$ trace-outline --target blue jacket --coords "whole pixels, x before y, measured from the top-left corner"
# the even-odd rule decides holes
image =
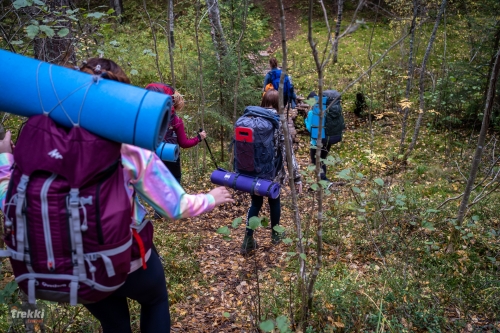
[[[273,80],[273,76],[272,72],[278,71],[282,71],[281,70],[280,68],[272,68],[266,75],[264,79],[263,90],[264,92],[266,87],[266,86],[271,83],[271,85]],[[286,75],[288,76],[290,80],[290,84],[292,85],[292,93],[291,100],[292,98],[292,103],[291,107],[294,108],[295,108],[296,104],[296,96],[295,92],[293,88],[293,84],[291,81],[291,80],[290,76]],[[288,103],[287,102],[288,96],[283,96],[284,98],[284,104]]]
[[[340,95],[335,91],[329,90],[325,92],[327,96],[323,96],[323,103],[324,115],[322,125],[322,131],[321,136],[324,140],[325,136],[326,138],[325,131],[327,115],[327,110],[329,113],[331,123],[329,123],[333,130],[333,133],[328,134],[329,137],[337,136],[342,137],[342,132],[345,128],[345,124],[340,103],[340,99],[335,104],[331,106],[329,110],[325,109],[329,104],[330,100],[337,99]],[[317,103],[313,107],[308,113],[307,117],[305,119],[305,125],[311,136],[311,145],[316,146],[317,142],[316,138],[318,135],[317,130],[319,123],[319,104]],[[316,102],[320,99],[316,96],[315,96]]]

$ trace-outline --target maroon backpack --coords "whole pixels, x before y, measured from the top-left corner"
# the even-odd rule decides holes
[[[5,222],[4,239],[10,253],[10,260],[18,285],[27,293],[30,303],[34,303],[36,298],[59,302],[68,302],[73,305],[99,301],[121,286],[125,281],[130,270],[132,237],[131,226],[131,203],[125,187],[121,161],[121,144],[98,137],[79,127],[69,128],[57,126],[47,115],[32,116],[23,128],[14,151],[14,163],[5,204]]]

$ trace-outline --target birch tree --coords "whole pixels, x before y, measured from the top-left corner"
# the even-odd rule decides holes
[[[410,93],[413,79],[414,71],[414,66],[413,61],[414,53],[413,55],[414,50],[415,34],[416,21],[419,10],[420,0],[413,0],[413,14],[412,21],[410,27],[409,53],[408,58],[408,74],[406,88],[405,93],[405,97],[406,101],[409,101]],[[409,116],[410,108],[407,103],[403,108],[404,114],[402,122],[402,130],[400,144],[400,154],[404,153],[404,142],[406,137],[407,129],[407,121]]]
[[[123,5],[122,0],[109,0],[109,5],[114,11],[114,15],[117,16],[118,20],[118,22],[122,23],[123,7]]]
[[[169,27],[169,49],[173,48],[175,47],[174,32],[174,7],[173,0],[168,0],[168,7]]]
[[[211,27],[211,34],[213,43],[216,50],[218,59],[225,56],[228,52],[228,48],[227,43],[225,39],[223,30],[222,25],[220,19],[220,11],[219,9],[218,0],[206,0],[208,11],[208,15]]]
[[[338,0],[337,7],[337,18],[335,31],[334,48],[333,59],[333,63],[337,63],[338,59],[338,42],[339,38],[342,19],[343,12],[343,8],[344,0]]]

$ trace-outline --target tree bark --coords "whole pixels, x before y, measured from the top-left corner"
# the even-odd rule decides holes
[[[338,61],[338,44],[339,38],[342,19],[343,9],[344,0],[338,0],[337,13],[337,19],[335,31],[334,48],[333,59],[333,63],[337,63]]]
[[[292,156],[292,142],[289,131],[288,124],[288,120],[285,115],[284,109],[283,92],[284,84],[287,68],[287,54],[286,33],[285,12],[282,0],[278,0],[278,4],[280,11],[280,24],[282,43],[282,51],[283,55],[282,66],[282,71],[280,79],[279,92],[279,112],[281,125],[285,136],[285,145],[288,173],[288,181],[291,192],[292,199],[293,217],[296,229],[298,241],[297,242],[297,252],[300,254],[304,253],[303,240],[303,235],[300,216],[298,209],[298,202],[295,185]],[[306,284],[306,267],[304,259],[300,256],[298,257],[300,270],[299,276],[301,290]],[[305,294],[306,293],[302,293],[304,298]]]
[[[235,83],[234,87],[233,102],[233,123],[234,125],[237,119],[238,103],[238,96],[239,86],[241,79],[242,75],[241,56],[241,42],[243,38],[246,29],[246,25],[248,6],[248,0],[244,0],[244,9],[242,29],[239,37],[234,47],[237,51],[238,63],[238,72]],[[234,22],[233,25],[234,27]]]
[[[198,58],[199,88],[200,98],[201,120],[201,124],[203,129],[205,129],[204,125],[205,107],[205,96],[203,86],[203,60],[199,40],[199,27],[200,11],[201,5],[200,0],[198,0],[196,4],[196,9],[195,32],[195,38],[197,50]],[[204,148],[203,159],[203,172],[206,168],[206,148]]]
[[[169,48],[173,48],[175,47],[174,32],[174,10],[173,0],[169,0],[168,4],[169,20],[169,41],[170,43]]]
[[[174,24],[173,5],[173,1],[169,0],[168,7],[169,16],[168,23],[169,26],[167,40],[170,66],[171,76],[171,84],[174,89],[176,88],[176,81],[174,61],[174,52],[173,50],[175,46],[174,41]],[[198,44],[198,39],[197,42]]]
[[[423,117],[425,113],[424,88],[424,80],[425,74],[426,64],[429,58],[430,54],[439,24],[444,12],[447,2],[447,0],[442,0],[442,1],[435,23],[426,51],[423,58],[420,72],[419,87],[419,115],[415,127],[414,132],[411,143],[402,160],[406,160],[413,150],[416,144],[418,137]]]
[[[407,101],[409,100],[412,83],[413,79],[414,71],[413,57],[415,37],[415,32],[416,20],[418,13],[419,9],[419,5],[420,0],[413,0],[413,16],[410,28],[409,52],[408,59],[408,75],[405,93],[405,97]],[[407,129],[407,123],[409,115],[410,109],[407,105],[404,109],[404,114],[402,122],[402,130],[400,144],[400,154],[404,153],[404,142],[406,137]]]
[[[462,227],[464,218],[468,208],[468,204],[472,189],[476,178],[480,163],[487,131],[489,127],[489,122],[495,96],[498,77],[500,73],[500,49],[497,49],[494,57],[495,59],[494,65],[489,80],[489,84],[482,124],[479,135],[478,141],[473,159],[469,176],[461,203],[458,211],[456,224],[458,227]],[[454,228],[452,234],[447,251],[449,252],[453,252],[454,243],[458,238],[460,234],[459,230]]]
[[[110,8],[114,9],[114,15],[118,18],[118,22],[121,23],[122,23],[123,19],[122,20],[123,10],[123,4],[122,0],[109,0],[109,4]]]
[[[211,34],[215,49],[216,49],[218,59],[224,57],[228,52],[228,47],[224,35],[222,25],[220,19],[220,13],[219,9],[218,0],[206,0],[207,5],[208,9],[208,14],[211,27]]]

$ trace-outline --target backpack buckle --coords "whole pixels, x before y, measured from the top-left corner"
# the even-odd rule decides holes
[[[79,195],[79,190],[77,189],[71,189],[69,193],[70,194],[69,201],[70,206],[74,206],[78,207],[80,201],[79,198],[78,193]]]

